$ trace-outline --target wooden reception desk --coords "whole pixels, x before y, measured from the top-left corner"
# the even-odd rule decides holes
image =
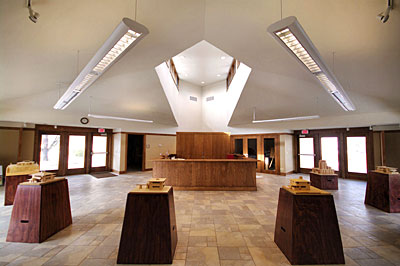
[[[192,159],[178,160],[160,159],[153,161],[153,177],[158,178],[167,178],[166,185],[173,186],[175,190],[221,190],[244,191],[253,191],[257,190],[256,181],[256,166],[257,160],[251,159]]]

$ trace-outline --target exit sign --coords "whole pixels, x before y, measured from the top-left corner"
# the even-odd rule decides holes
[[[307,134],[310,132],[308,130],[304,129],[305,130],[301,130],[301,134]]]
[[[105,133],[105,129],[103,128],[98,128],[98,133]]]

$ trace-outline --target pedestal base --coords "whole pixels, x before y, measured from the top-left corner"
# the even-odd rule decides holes
[[[18,175],[14,176],[6,176],[5,179],[5,193],[4,204],[5,206],[9,205],[13,205],[15,196],[17,189],[19,183],[25,182],[30,178],[29,175]]]
[[[324,175],[316,174],[311,172],[310,175],[310,181],[312,186],[322,189],[331,190],[338,190],[338,175],[334,174],[335,175]]]
[[[147,191],[146,193],[140,192],[136,189],[128,194],[124,219],[117,261],[118,264],[170,264],[172,263],[177,243],[177,233],[174,204],[173,193],[172,187],[164,187],[164,191]]]
[[[285,255],[291,264],[301,265],[310,264],[343,264],[345,263],[339,227],[334,202],[332,195],[306,195],[302,194],[296,195],[282,188],[280,190],[276,221],[274,241]]]
[[[368,173],[368,179],[365,200],[365,204],[367,204],[387,212],[393,213],[400,212],[400,174],[386,174],[373,171]]]
[[[67,179],[61,179],[56,181],[37,185],[29,185],[19,184],[16,195],[6,241],[11,242],[38,243],[42,242],[52,235],[63,229],[72,223],[68,186]]]

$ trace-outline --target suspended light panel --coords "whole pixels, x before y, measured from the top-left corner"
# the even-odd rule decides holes
[[[269,26],[267,30],[273,37],[313,75],[339,104],[345,111],[354,111],[356,108],[349,98],[341,85],[334,75],[329,69],[322,59],[318,51],[311,41],[298,21],[296,17],[290,16],[279,21]]]
[[[303,116],[299,117],[281,118],[277,119],[261,120],[253,120],[252,123],[258,123],[275,122],[291,121],[298,120],[303,120],[316,119],[320,117],[319,115],[315,115],[311,116]]]
[[[118,117],[102,115],[92,114],[88,114],[88,117],[96,118],[101,119],[105,119],[118,120],[134,122],[150,123],[154,123],[153,122],[152,120],[148,120],[136,119],[130,118]]]
[[[96,80],[125,54],[130,49],[133,47],[143,38],[149,33],[148,29],[143,25],[128,18],[123,18],[120,24],[115,29],[110,36],[101,47],[89,62],[83,69],[64,94],[57,102],[54,106],[54,109],[59,109],[63,110]]]

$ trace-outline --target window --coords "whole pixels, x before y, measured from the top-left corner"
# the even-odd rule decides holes
[[[309,169],[314,168],[314,138],[299,138],[300,164],[300,168],[305,168]]]
[[[358,136],[360,137],[347,137],[347,158],[348,172],[359,173],[367,173],[367,164],[366,141],[366,137],[362,136]]]
[[[40,171],[45,171],[58,170],[59,166],[60,143],[60,135],[52,135],[45,134],[41,135],[40,158]]]

